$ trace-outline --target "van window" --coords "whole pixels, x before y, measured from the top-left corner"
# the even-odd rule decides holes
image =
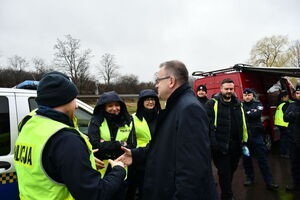
[[[76,109],[75,115],[77,119],[77,123],[79,127],[79,129],[82,133],[87,134],[88,132],[88,128],[91,117],[91,114],[87,112],[81,108],[79,107],[80,108]]]
[[[35,97],[30,97],[29,99],[29,103],[30,111],[34,110],[34,109],[38,108],[37,102],[35,101]]]
[[[0,97],[0,156],[9,154],[10,152],[10,128],[9,111],[9,106],[7,97],[1,96]]]

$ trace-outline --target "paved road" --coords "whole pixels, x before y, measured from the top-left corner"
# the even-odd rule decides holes
[[[274,192],[275,191],[270,191],[265,188],[265,184],[264,182],[257,164],[257,162],[254,158],[255,178],[255,184],[249,187],[245,187],[243,184],[245,180],[244,170],[242,164],[242,158],[240,161],[239,166],[234,176],[233,185],[233,191],[235,196],[237,200],[300,200],[300,193],[291,193],[285,191],[285,185],[292,183],[290,168],[290,160],[288,159],[281,158],[277,152],[276,153],[277,146],[275,146],[274,150],[268,154],[268,159],[272,173],[274,177],[274,181],[279,185],[279,190]],[[216,169],[214,168],[215,181],[217,180]],[[219,186],[218,184],[218,193],[220,193]]]

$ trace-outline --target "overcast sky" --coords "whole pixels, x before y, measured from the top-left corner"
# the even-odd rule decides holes
[[[93,54],[92,65],[98,64],[101,57],[105,52],[115,55],[117,62],[121,67],[120,72],[124,74],[134,74],[138,76],[140,81],[153,81],[154,74],[158,69],[159,64],[165,61],[175,59],[183,61],[186,65],[190,73],[198,70],[205,71],[223,68],[247,61],[251,49],[256,42],[266,36],[279,35],[288,35],[290,40],[300,39],[300,0],[294,0],[149,0],[86,0],[82,1],[76,0],[0,0],[0,61],[2,65],[7,63],[7,58],[17,55],[24,57],[29,61],[33,58],[38,57],[43,58],[47,63],[51,63],[57,38],[64,39],[64,35],[71,34],[73,38],[81,39],[82,49],[91,49]]]

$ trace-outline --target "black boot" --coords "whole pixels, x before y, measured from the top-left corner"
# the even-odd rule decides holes
[[[267,183],[266,188],[269,190],[276,190],[280,187],[276,184],[272,183],[268,184]]]

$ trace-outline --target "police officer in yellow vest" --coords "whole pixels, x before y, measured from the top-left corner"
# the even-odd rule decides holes
[[[278,100],[279,98],[279,103],[275,113],[274,125],[275,125],[279,128],[280,134],[280,149],[279,149],[281,157],[285,158],[289,158],[288,140],[289,136],[289,131],[288,127],[289,123],[285,121],[284,122],[283,116],[284,118],[284,113],[287,109],[289,105],[289,96],[287,92],[288,91],[282,91],[279,95]]]
[[[104,161],[105,168],[100,170],[101,174],[105,177],[107,173],[111,170],[111,166],[107,162],[108,159],[114,159],[119,157],[124,152],[121,150],[121,146],[124,146],[128,148],[132,148],[136,147],[136,140],[132,117],[128,112],[126,106],[124,102],[118,95],[114,90],[109,92],[104,92],[100,97],[95,107],[91,121],[88,130],[88,134],[91,143],[94,148],[99,149],[99,151],[95,153],[96,157]],[[121,199],[125,198],[126,183],[124,184],[116,194],[115,199]]]
[[[156,93],[153,89],[144,89],[139,94],[139,98],[137,104],[137,111],[133,115],[135,127],[137,142],[137,147],[145,147],[150,141],[153,136],[155,127],[156,126],[158,113],[161,108],[160,104],[159,99]],[[141,164],[136,166],[131,166],[129,170],[129,187],[127,195],[127,199],[135,199],[136,189],[138,188],[138,199],[142,199],[142,190],[144,178],[145,168],[145,164]]]
[[[41,200],[39,199],[54,200],[85,199],[90,200],[111,199],[112,195],[116,192],[122,183],[125,176],[125,172],[123,163],[109,160],[114,169],[102,180],[100,174],[96,169],[96,165],[91,146],[86,136],[81,133],[74,127],[73,119],[76,107],[76,98],[78,91],[75,85],[64,76],[51,73],[44,76],[40,82],[37,91],[37,96],[36,100],[39,106],[35,114],[21,127],[21,131],[15,145],[14,156],[15,163],[21,200]]]

